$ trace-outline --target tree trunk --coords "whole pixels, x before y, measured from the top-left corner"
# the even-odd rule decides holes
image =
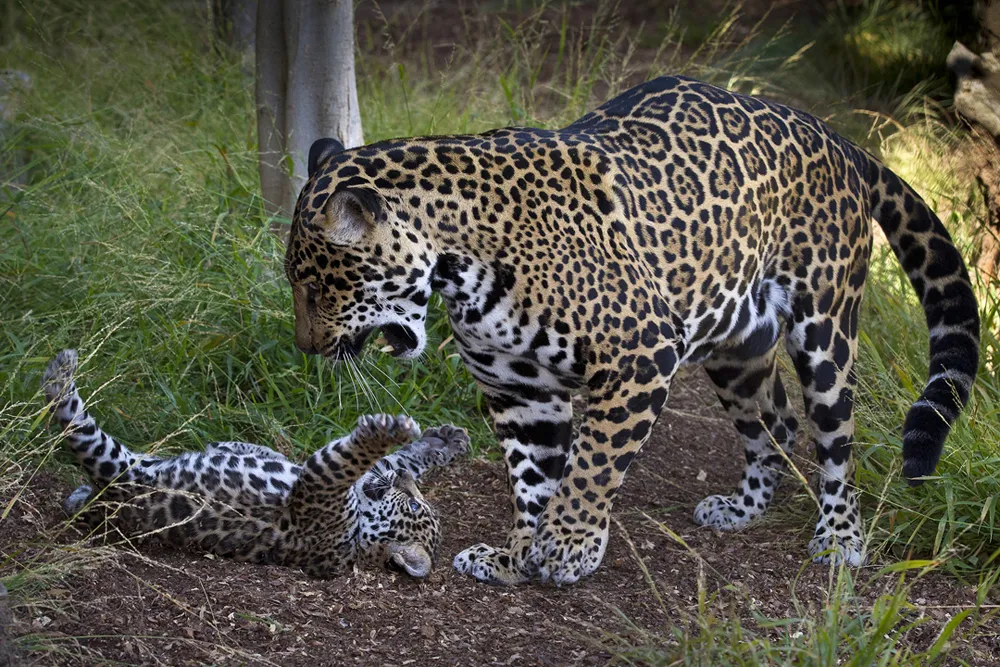
[[[976,266],[985,274],[995,278],[1000,277],[1000,0],[992,0],[981,7],[980,16],[984,51],[977,55],[957,41],[948,57],[947,64],[956,79],[954,102],[956,111],[974,126],[974,136],[969,152],[986,208],[986,217],[981,234],[981,246]]]
[[[257,72],[256,98],[258,112],[259,168],[263,195],[270,214],[290,221],[298,194],[306,179],[308,151],[313,141],[322,137],[335,137],[349,148],[364,144],[354,69],[353,5],[351,0],[259,0],[257,16],[256,66]]]

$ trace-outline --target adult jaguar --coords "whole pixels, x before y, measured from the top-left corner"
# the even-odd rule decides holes
[[[739,490],[729,496],[710,496],[697,507],[695,520],[720,529],[739,529],[768,507],[784,462],[775,445],[790,452],[798,425],[775,367],[775,354],[782,329],[799,378],[820,470],[820,515],[808,549],[816,559],[861,564],[865,549],[857,496],[850,479],[858,321],[871,250],[871,218],[878,220],[920,299],[930,328],[930,378],[903,426],[903,474],[912,484],[934,471],[951,424],[965,404],[978,367],[979,314],[965,265],[938,218],[909,186],[880,162],[806,113],[676,75],[638,85],[561,130],[507,128],[476,135],[393,140],[346,151],[335,140],[320,140],[311,148],[309,180],[300,193],[287,250],[286,273],[293,289],[298,347],[334,358],[357,353],[372,328],[380,327],[400,358],[415,357],[425,347],[425,312],[432,290],[442,294],[461,356],[488,399],[509,472],[514,524],[501,547],[476,545],[456,555],[455,567],[485,582],[521,583],[536,575],[559,584],[573,582],[597,569],[606,548],[611,502],[631,461],[649,435],[679,364],[701,361],[743,440],[747,464]],[[587,389],[586,415],[572,443],[570,391]]]
[[[63,350],[50,363],[43,376],[43,388],[73,452],[98,490],[84,484],[70,495],[64,507],[71,516],[82,513],[94,523],[101,521],[127,537],[154,535],[173,543],[245,561],[298,566],[315,576],[332,576],[348,570],[353,564],[382,565],[420,578],[429,575],[440,539],[440,524],[436,513],[417,488],[416,480],[433,467],[446,465],[467,449],[468,437],[464,430],[447,425],[421,433],[411,418],[382,415],[363,415],[352,433],[319,449],[301,467],[268,447],[242,442],[210,443],[204,450],[166,457],[133,452],[100,429],[79,395],[74,378],[78,359],[75,350]],[[405,445],[395,453],[385,455],[393,445]]]

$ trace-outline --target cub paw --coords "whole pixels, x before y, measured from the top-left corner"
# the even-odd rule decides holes
[[[521,563],[506,551],[483,544],[477,544],[457,554],[454,559],[453,566],[458,572],[473,577],[482,582],[495,585],[514,585],[524,583],[530,580],[530,576]]]
[[[734,496],[712,495],[701,501],[697,506],[694,512],[694,520],[697,524],[723,531],[733,531],[741,529],[749,523],[752,517],[745,507],[741,507]]]
[[[369,439],[380,439],[385,441],[386,447],[390,447],[409,443],[419,438],[421,434],[420,428],[416,421],[407,416],[401,415],[395,416],[382,414],[366,415],[359,417],[356,429],[353,434],[356,438]]]
[[[84,484],[75,489],[67,498],[63,505],[63,509],[66,515],[72,517],[77,515],[89,501],[93,493],[93,488],[89,485]]]
[[[434,455],[436,465],[445,466],[469,451],[470,438],[465,429],[451,425],[445,425],[427,429],[421,437],[419,443],[425,446],[429,454]]]

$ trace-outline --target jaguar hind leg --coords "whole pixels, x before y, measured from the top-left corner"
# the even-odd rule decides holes
[[[821,308],[815,308],[815,315],[800,317],[789,332],[787,344],[799,375],[803,390],[804,404],[819,466],[819,516],[809,550],[815,561],[822,563],[831,562],[859,566],[865,561],[863,525],[857,491],[852,482],[853,466],[851,455],[854,432],[854,392],[856,381],[854,366],[857,355],[857,324],[862,295],[859,291],[852,294],[843,294],[833,299],[828,311],[823,313]]]
[[[771,502],[785,468],[785,460],[775,443],[787,454],[792,453],[798,422],[790,405],[775,362],[777,345],[773,345],[763,355],[744,360],[738,355],[718,353],[704,364],[720,401],[732,420],[742,440],[746,462],[739,488],[731,495],[712,495],[701,501],[693,514],[696,523],[720,530],[738,530],[765,511]]]

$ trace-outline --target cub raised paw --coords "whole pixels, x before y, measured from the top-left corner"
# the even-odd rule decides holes
[[[386,448],[407,444],[420,438],[421,432],[419,425],[411,417],[403,415],[394,416],[385,414],[376,414],[374,415],[364,415],[358,418],[357,426],[351,435],[354,439],[377,440],[384,441]]]
[[[59,402],[64,399],[69,398],[74,389],[73,377],[76,371],[78,363],[78,353],[72,349],[66,349],[59,352],[49,363],[42,377],[42,386],[47,398],[51,402]]]
[[[419,441],[413,443],[413,447],[422,449],[435,458],[435,464],[442,467],[448,465],[457,458],[468,453],[470,441],[469,435],[464,429],[451,425],[445,425],[427,429],[420,437]]]

